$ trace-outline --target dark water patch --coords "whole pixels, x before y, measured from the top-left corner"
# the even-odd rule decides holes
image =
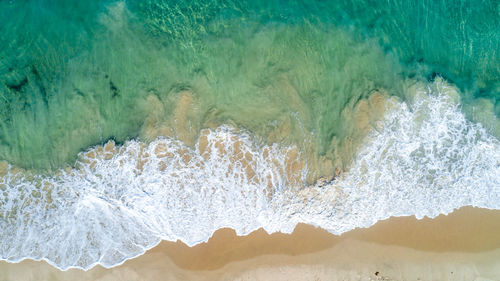
[[[16,84],[6,84],[7,87],[12,90],[18,92],[20,92],[24,86],[28,83],[28,78],[26,77],[18,83]]]
[[[115,84],[110,79],[109,84],[110,91],[112,92],[112,98],[118,97],[119,95],[119,91]]]

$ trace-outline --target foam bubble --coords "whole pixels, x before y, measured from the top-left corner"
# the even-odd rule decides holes
[[[348,171],[332,182],[306,186],[307,166],[296,147],[263,146],[249,135],[227,127],[203,131],[193,149],[172,138],[160,138],[148,144],[130,140],[121,147],[111,143],[81,153],[75,169],[62,169],[50,176],[33,174],[3,163],[0,169],[0,259],[16,262],[25,258],[42,259],[63,270],[73,267],[87,269],[97,264],[110,267],[143,253],[163,239],[173,241],[179,239],[190,245],[206,241],[218,228],[231,227],[241,236],[261,227],[270,232],[291,232],[299,222],[317,225],[333,233],[342,233],[357,227],[367,227],[382,219],[392,216],[415,215],[419,218],[451,212],[454,208],[470,205],[494,209],[500,208],[500,143],[480,125],[469,122],[460,111],[456,89],[437,79],[433,84],[410,87],[411,101],[407,103],[394,99],[389,100],[385,118],[379,122],[367,138]]]

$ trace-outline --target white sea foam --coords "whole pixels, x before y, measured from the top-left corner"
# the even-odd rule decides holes
[[[52,176],[31,175],[9,166],[0,181],[0,259],[16,262],[25,258],[44,259],[61,269],[76,267],[87,269],[96,264],[111,267],[140,254],[163,239],[173,241],[179,239],[191,245],[205,241],[218,229],[231,226],[240,236],[261,227],[270,232],[291,232],[297,223],[302,222],[320,226],[333,233],[342,233],[357,227],[367,227],[382,219],[401,215],[435,216],[465,205],[471,205],[495,209],[500,207],[500,143],[478,124],[468,122],[458,108],[455,89],[438,80],[428,87],[421,86],[409,104],[393,99],[388,102],[388,113],[368,137],[348,172],[327,186],[303,186],[306,169],[291,169],[291,162],[301,162],[292,156],[294,147],[259,146],[249,135],[224,127],[204,132],[194,150],[173,139],[161,138],[147,145],[133,140],[116,149],[96,148],[81,154],[77,169],[60,171]]]
[[[377,221],[393,216],[415,215],[418,219],[426,216],[433,217],[451,212],[456,208],[468,205],[493,209],[500,209],[500,142],[489,134],[481,125],[470,123],[460,111],[456,89],[439,80],[427,87],[418,87],[410,105],[396,100],[389,101],[388,107],[392,108],[385,118],[369,136],[364,146],[359,152],[350,170],[346,175],[325,189],[336,189],[336,196],[341,199],[330,205],[331,195],[324,192],[317,192],[315,187],[310,190],[322,196],[309,196],[315,200],[308,205],[300,215],[301,221],[318,225],[333,233],[341,233],[356,227],[368,227]]]
[[[140,254],[163,239],[174,241],[180,239],[191,245],[207,240],[215,230],[225,227],[235,228],[239,234],[246,234],[265,224],[266,219],[260,213],[267,209],[270,192],[278,192],[288,186],[290,175],[286,163],[290,159],[286,153],[294,148],[281,149],[276,145],[257,148],[246,134],[237,135],[230,128],[222,127],[212,132],[205,133],[194,150],[177,141],[163,137],[146,146],[136,141],[127,142],[118,151],[108,152],[101,148],[82,153],[77,170],[63,170],[51,177],[31,176],[9,167],[2,181],[4,191],[0,196],[0,209],[2,216],[0,234],[1,240],[0,253],[2,258],[11,261],[18,261],[24,258],[43,259],[62,269],[73,267],[88,268],[98,263],[106,267],[117,265],[126,259]],[[297,171],[300,180],[302,171]]]

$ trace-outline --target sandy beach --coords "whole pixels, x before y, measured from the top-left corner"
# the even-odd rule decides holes
[[[391,218],[366,229],[355,229],[338,237],[316,227],[300,224],[291,235],[276,233],[270,235],[261,229],[246,236],[237,236],[232,229],[222,229],[216,232],[208,242],[190,248],[181,242],[164,242],[141,256],[112,269],[96,267],[86,272],[74,269],[63,272],[52,267],[45,262],[26,261],[16,264],[0,262],[0,281],[33,280],[255,280],[500,280],[500,211],[465,207],[446,216],[442,215],[434,219],[425,218],[421,220],[410,217]]]

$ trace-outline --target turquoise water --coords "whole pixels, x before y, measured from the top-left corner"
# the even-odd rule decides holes
[[[500,210],[500,3],[496,1],[209,1],[28,1],[0,1],[0,260],[15,262],[28,258],[46,261],[60,269],[116,266],[165,240],[182,241],[192,246],[208,239],[216,229],[230,227],[243,236],[261,227],[269,232],[291,232],[297,223],[308,223],[338,234],[394,216],[413,215],[434,217],[466,205]]]
[[[349,153],[336,154],[334,150],[343,151],[342,142],[347,138],[360,138],[348,130],[351,125],[340,115],[344,108],[353,106],[361,98],[381,89],[390,95],[400,95],[403,81],[410,78],[432,80],[437,74],[461,87],[465,102],[472,104],[479,98],[486,99],[491,110],[499,115],[499,4],[495,1],[398,1],[199,1],[192,3],[185,1],[92,1],[85,3],[62,1],[1,1],[1,32],[0,99],[1,105],[0,158],[25,168],[50,169],[74,162],[77,152],[110,139],[120,142],[131,138],[154,139],[145,132],[144,123],[152,111],[146,97],[156,95],[164,110],[155,117],[157,124],[167,120],[173,111],[178,93],[183,90],[191,91],[199,107],[188,117],[194,132],[211,124],[234,123],[266,138],[277,122],[291,127],[289,136],[281,136],[274,141],[300,143],[304,136],[314,133],[312,153],[325,156],[342,166],[340,158],[349,158]],[[296,117],[286,116],[295,111]]]

